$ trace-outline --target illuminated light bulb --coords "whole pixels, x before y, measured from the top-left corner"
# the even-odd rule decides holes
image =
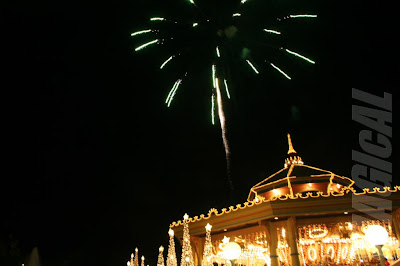
[[[277,189],[273,189],[273,193],[276,195],[280,195],[280,191]]]
[[[189,262],[189,257],[186,257],[185,260],[187,262]]]
[[[145,259],[144,255],[143,257],[142,255],[141,260],[144,261]]]
[[[278,220],[278,217],[274,217],[275,220]]]
[[[192,27],[194,27],[198,26],[198,23],[196,22],[195,21],[192,25]]]
[[[185,213],[184,217],[183,215],[184,220],[187,220],[189,217],[187,213]]]
[[[383,227],[379,225],[370,225],[366,228],[365,233],[365,239],[371,244],[375,246],[378,245],[383,245],[387,243],[389,239],[387,230]]]
[[[171,237],[174,236],[174,230],[173,230],[170,228],[168,232],[168,233]]]
[[[130,262],[128,260],[127,265],[128,266],[130,266]]]
[[[284,228],[282,228],[282,237],[286,238],[284,237],[286,237],[286,232]]]
[[[205,227],[207,231],[211,231],[212,227],[212,224],[211,226],[208,222],[207,225]]]
[[[336,184],[336,187],[339,188],[340,188],[340,184]]]
[[[353,226],[351,222],[349,222],[348,225],[350,230],[353,230]]]
[[[223,241],[222,239],[222,243],[226,244],[229,243],[230,239],[229,237],[224,236]]]
[[[312,187],[312,184],[310,183],[307,184],[309,185],[307,186]]]
[[[164,247],[162,246],[160,246],[159,251],[162,252],[164,251]]]
[[[132,254],[131,252],[131,258],[135,257],[134,256],[133,252]]]
[[[242,252],[241,248],[238,243],[232,242],[230,242],[226,244],[224,248],[223,253],[224,258],[228,259],[229,260],[234,260],[238,258]]]
[[[241,16],[241,14],[239,13],[235,13],[231,16],[234,17]]]
[[[172,255],[169,257],[172,259],[175,257]]]
[[[138,252],[138,248],[135,248],[135,252]]]

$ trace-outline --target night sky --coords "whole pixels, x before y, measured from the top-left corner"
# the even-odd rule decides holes
[[[295,149],[307,164],[351,177],[352,149],[359,149],[358,134],[363,127],[352,120],[351,110],[356,101],[352,100],[351,89],[355,88],[382,96],[384,92],[392,93],[395,114],[399,75],[396,51],[398,47],[395,8],[387,2],[366,3],[360,0],[346,2],[309,0],[302,1],[284,0],[281,7],[288,14],[307,12],[317,14],[318,18],[311,23],[293,23],[291,46],[307,52],[318,64],[312,65],[299,63],[290,67],[293,79],[289,81],[273,71],[264,71],[259,75],[237,68],[232,88],[233,99],[227,104],[228,136],[231,147],[231,177],[234,187],[233,193],[228,193],[225,156],[219,125],[211,126],[209,112],[210,66],[199,64],[206,70],[190,75],[169,110],[163,102],[176,77],[172,71],[161,72],[158,67],[168,54],[157,52],[158,47],[149,48],[140,53],[133,52],[138,43],[131,38],[130,33],[144,27],[149,17],[177,12],[189,5],[184,1],[124,1],[35,1],[7,4],[2,12],[6,22],[2,42],[6,47],[1,51],[4,65],[2,83],[3,121],[2,131],[3,163],[1,181],[0,252],[2,265],[18,265],[26,259],[34,247],[38,248],[41,265],[125,265],[135,247],[148,259],[146,265],[155,266],[160,245],[168,246],[168,227],[171,222],[181,219],[186,212],[192,216],[207,213],[210,208],[221,208],[244,202],[252,186],[283,167],[287,146],[286,134],[291,133]],[[393,163],[399,161],[397,139],[393,138],[393,155],[388,159]],[[268,10],[268,5],[279,1],[248,0],[260,2],[260,10]],[[398,166],[394,165],[393,184],[399,185]]]

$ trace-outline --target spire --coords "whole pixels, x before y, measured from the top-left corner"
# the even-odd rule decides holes
[[[287,134],[288,139],[288,143],[289,149],[287,154],[289,155],[291,154],[295,154],[296,152],[293,147],[293,145],[291,139],[290,134]]]
[[[298,153],[294,150],[290,135],[291,134],[287,134],[288,140],[288,144],[289,148],[287,153],[288,155],[288,156],[285,160],[284,168],[285,166],[285,168],[291,165],[302,165],[304,164],[301,157],[296,154]]]

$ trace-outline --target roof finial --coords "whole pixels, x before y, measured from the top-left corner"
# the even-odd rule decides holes
[[[297,155],[296,151],[294,150],[290,135],[291,134],[287,134],[288,140],[289,149],[287,155],[288,153],[288,157],[285,160],[284,166],[285,168],[291,165],[300,165],[304,164],[301,157]]]
[[[292,154],[296,153],[296,152],[293,147],[291,139],[290,134],[287,134],[288,139],[288,143],[289,147],[288,154]]]

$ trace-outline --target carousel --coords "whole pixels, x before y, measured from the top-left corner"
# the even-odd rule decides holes
[[[353,187],[354,181],[346,177],[337,175],[332,172],[306,165],[301,157],[294,150],[290,136],[288,135],[289,150],[282,169],[252,187],[246,202],[218,210],[212,208],[208,213],[192,217],[185,215],[184,219],[171,224],[170,228],[183,246],[189,245],[193,265],[227,265],[231,264],[255,266],[302,265],[383,265],[386,259],[390,264],[400,258],[399,240],[400,236],[400,186],[358,190]],[[392,208],[382,207],[381,201],[390,202]]]

